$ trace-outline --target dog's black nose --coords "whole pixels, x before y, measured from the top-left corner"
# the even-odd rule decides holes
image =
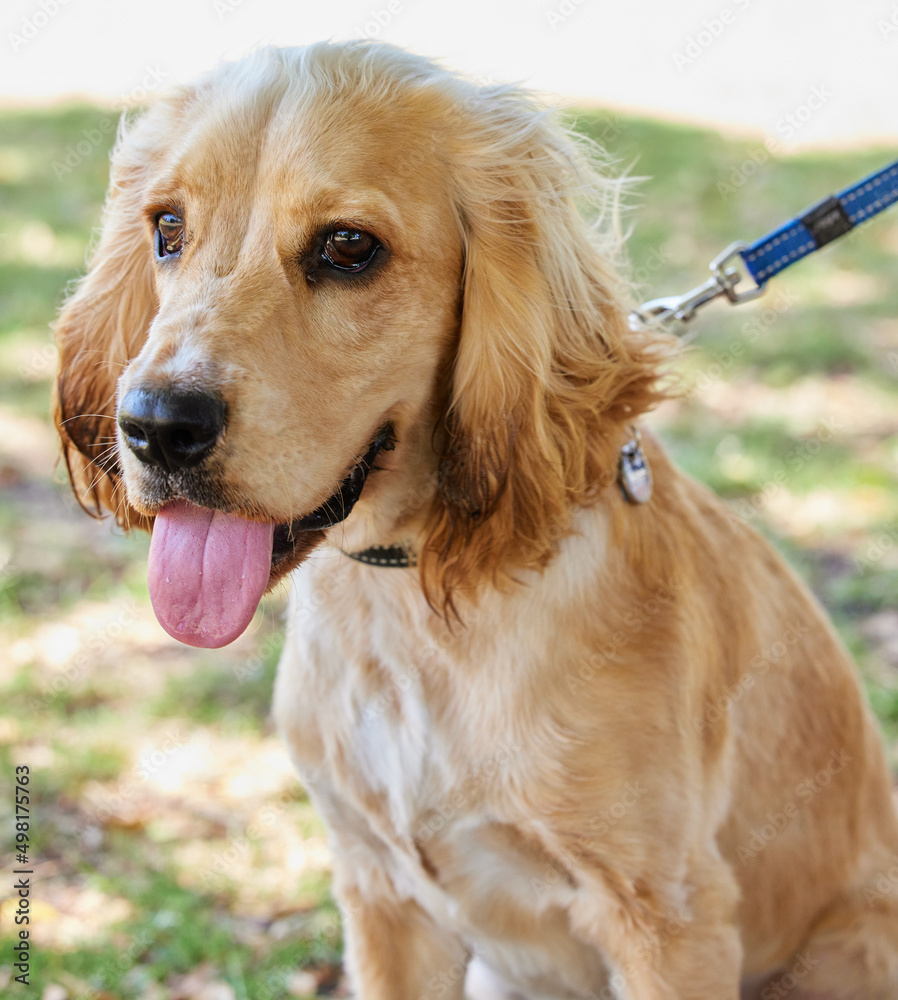
[[[221,436],[225,426],[227,408],[225,402],[217,396],[193,390],[188,391],[169,389],[155,390],[134,389],[127,393],[118,409],[118,425],[130,450],[142,462],[172,471],[196,466],[209,454]]]

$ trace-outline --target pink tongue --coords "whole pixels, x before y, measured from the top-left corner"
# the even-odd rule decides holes
[[[149,554],[148,577],[150,595],[156,616],[167,633],[187,645],[216,649],[231,642],[247,628],[266,588],[270,572],[274,525],[248,521],[232,515],[176,501],[163,508],[156,517]]]

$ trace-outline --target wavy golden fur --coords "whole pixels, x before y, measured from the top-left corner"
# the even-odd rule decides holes
[[[381,453],[358,502],[343,522],[308,534],[271,572],[271,586],[317,551],[291,578],[291,620],[275,693],[278,723],[332,834],[336,888],[346,922],[348,964],[362,1000],[412,1000],[471,997],[735,1000],[739,996],[884,1000],[898,996],[898,837],[884,757],[850,662],[814,600],[765,544],[705,491],[673,468],[650,435],[644,435],[656,491],[645,506],[627,504],[616,484],[619,449],[662,394],[663,337],[629,330],[627,289],[614,262],[614,184],[593,173],[587,152],[528,96],[510,87],[480,86],[387,45],[357,43],[259,52],[169,96],[120,132],[100,240],[88,271],[57,322],[61,364],[54,410],[76,496],[145,529],[175,499],[266,523],[288,525],[326,503],[381,428],[389,425],[396,447]],[[127,393],[189,391],[226,402],[227,424],[207,458],[186,472],[163,471],[139,457],[115,419]],[[321,241],[341,226],[377,238],[367,271],[348,275],[322,264]],[[398,543],[419,555],[419,569],[367,567],[343,554]],[[184,217],[183,248],[153,257],[161,214]],[[603,225],[586,224],[579,207],[598,202]]]

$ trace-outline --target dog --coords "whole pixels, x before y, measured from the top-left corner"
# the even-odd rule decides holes
[[[629,291],[616,261],[613,204],[619,187],[592,169],[589,152],[523,91],[474,83],[390,45],[363,42],[262,50],[171,93],[120,132],[101,235],[88,272],[63,306],[56,327],[60,358],[54,412],[75,494],[96,514],[110,510],[122,525],[153,530],[148,571],[152,602],[163,628],[189,645],[221,647],[243,632],[264,593],[290,574],[290,612],[275,693],[276,722],[330,834],[350,979],[361,1000],[487,997],[581,1000],[735,1000],[739,996],[879,1000],[898,998],[898,837],[886,762],[852,664],[814,599],[770,547],[703,488],[673,467],[640,418],[666,396],[670,344],[657,330],[629,328]]]

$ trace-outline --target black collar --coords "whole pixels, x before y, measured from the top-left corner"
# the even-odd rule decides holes
[[[617,481],[625,500],[633,505],[640,505],[648,502],[652,494],[652,478],[646,457],[641,446],[639,430],[633,427],[633,437],[622,446],[619,456]],[[410,568],[417,565],[417,557],[415,553],[400,545],[391,546],[373,546],[357,552],[344,552],[348,557],[368,565],[386,567]]]
[[[414,553],[401,546],[373,546],[357,552],[344,552],[344,554],[357,561],[370,565],[384,567],[410,568],[417,564],[417,559]]]

